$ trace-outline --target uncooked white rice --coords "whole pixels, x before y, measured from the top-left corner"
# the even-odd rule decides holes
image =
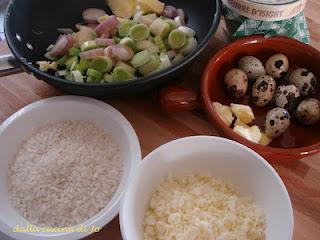
[[[21,144],[16,156],[9,169],[8,175],[9,191],[12,203],[19,213],[31,223],[41,227],[66,227],[79,224],[91,218],[106,206],[113,196],[120,183],[122,172],[122,158],[119,147],[103,130],[93,123],[78,121],[60,121],[40,128]]]

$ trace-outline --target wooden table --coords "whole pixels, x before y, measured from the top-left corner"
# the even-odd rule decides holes
[[[197,111],[172,115],[166,115],[159,112],[157,104],[148,96],[142,96],[137,98],[107,101],[125,115],[135,129],[139,137],[144,156],[157,147],[169,141],[179,138],[192,135],[217,135],[215,128],[207,120],[202,112]],[[305,159],[298,162],[272,164],[282,178],[290,194],[294,207],[295,223],[294,240],[320,240],[320,154],[311,158]],[[7,117],[26,105],[36,101],[40,99],[62,94],[62,93],[43,82],[37,80],[31,76],[23,73],[6,77],[0,78],[0,122],[4,121]],[[223,34],[224,22],[222,21],[219,30],[204,53],[194,63],[191,70],[183,75],[180,80],[184,81],[192,85],[197,86],[200,79],[201,73],[207,61],[214,52],[225,43]],[[320,0],[309,0],[307,5],[306,14],[308,20],[311,36],[311,44],[320,50]],[[121,239],[119,227],[118,217],[113,222],[104,227],[101,232],[90,236],[85,240],[117,240]],[[0,54],[9,52],[5,43],[0,43]]]

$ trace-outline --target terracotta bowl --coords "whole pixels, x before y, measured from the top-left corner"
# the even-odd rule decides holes
[[[305,67],[314,73],[320,82],[320,52],[310,46],[289,38],[281,37],[275,37],[267,39],[262,36],[250,36],[235,41],[225,47],[215,54],[208,64],[203,75],[201,90],[202,99],[204,104],[204,108],[210,120],[223,136],[239,142],[251,148],[270,161],[277,160],[297,160],[320,152],[320,123],[309,127],[305,126],[294,120],[289,128],[284,135],[276,139],[268,147],[253,143],[233,132],[233,130],[224,124],[212,107],[212,102],[218,102],[228,105],[232,102],[225,89],[223,81],[225,73],[229,70],[237,66],[237,62],[242,56],[249,55],[258,57],[261,61],[265,62],[267,58],[276,53],[283,53],[289,58],[291,70],[300,67]],[[273,107],[257,108],[250,100],[249,94],[243,99],[239,103],[251,105],[256,117],[256,124],[262,126],[267,112]],[[320,90],[315,98],[320,99]]]

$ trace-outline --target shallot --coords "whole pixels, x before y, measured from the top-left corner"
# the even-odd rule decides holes
[[[95,29],[95,31],[98,36],[102,36],[103,34],[106,38],[107,37],[111,35],[115,33],[114,32],[117,30],[119,23],[119,22],[116,16],[113,15],[109,17],[104,21],[98,25]]]
[[[74,42],[73,39],[72,35],[68,34],[66,35],[60,35],[58,39],[51,50],[50,50],[49,54],[53,57],[59,57],[63,56],[67,53],[68,49],[72,47]]]
[[[162,14],[164,16],[168,18],[173,19],[178,16],[178,12],[176,8],[172,6],[168,5],[167,6],[166,5]]]
[[[114,43],[113,39],[107,38],[108,39],[104,38],[96,38],[95,41],[97,45],[107,47],[113,45],[114,45]]]
[[[111,51],[107,53],[110,54],[112,58],[115,58],[121,61],[127,61],[131,59],[134,55],[134,54],[133,50],[125,45],[121,44],[117,44],[110,47],[108,51]]]

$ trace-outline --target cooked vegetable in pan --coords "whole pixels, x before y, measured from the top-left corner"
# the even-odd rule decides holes
[[[37,62],[41,71],[54,71],[56,76],[63,77],[68,80],[79,82],[98,83],[108,83],[131,80],[142,76],[146,76],[169,67],[176,64],[198,47],[197,46],[196,34],[194,30],[185,25],[186,19],[184,11],[171,6],[165,6],[157,1],[140,1],[139,9],[133,16],[125,11],[121,11],[121,8],[109,3],[110,7],[116,11],[117,15],[107,15],[105,11],[101,9],[89,8],[82,13],[84,24],[76,24],[76,33],[69,29],[59,29],[63,34],[59,37],[55,44],[49,46],[45,55],[46,60]]]

